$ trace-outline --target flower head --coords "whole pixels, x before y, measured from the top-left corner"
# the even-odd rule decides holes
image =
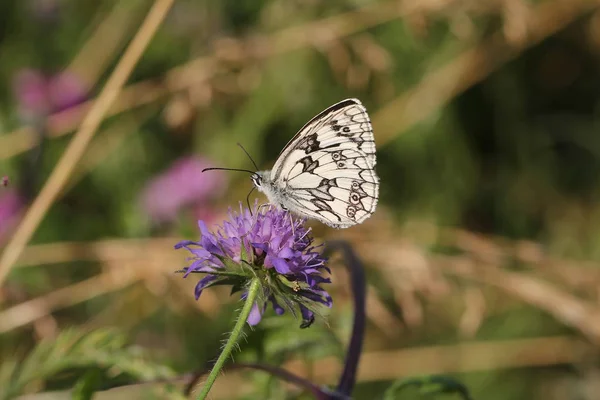
[[[331,281],[322,276],[322,271],[330,271],[325,265],[326,260],[314,247],[312,238],[302,219],[293,218],[287,211],[277,210],[273,207],[258,207],[256,202],[252,210],[244,209],[240,203],[240,212],[229,211],[229,220],[224,222],[213,234],[203,221],[199,221],[201,236],[200,242],[184,241],[177,244],[176,249],[185,248],[192,253],[191,265],[184,269],[186,278],[190,273],[203,273],[207,275],[196,284],[195,294],[198,299],[205,288],[216,285],[232,285],[232,292],[245,291],[252,279],[258,278],[262,284],[262,292],[247,321],[251,325],[257,325],[269,301],[278,315],[282,314],[285,307],[293,312],[299,309],[303,319],[302,327],[308,326],[313,322],[316,306],[320,304],[331,307],[332,299],[320,285]]]
[[[205,201],[211,198],[215,198],[222,193],[226,182],[225,176],[219,171],[214,171],[210,173],[201,173],[204,168],[212,167],[211,163],[205,159],[197,157],[186,157],[178,160],[164,172],[151,180],[145,188],[141,197],[142,208],[156,222],[167,222],[176,219],[178,211],[185,206],[195,206],[197,214],[205,215],[207,211],[203,206]]]

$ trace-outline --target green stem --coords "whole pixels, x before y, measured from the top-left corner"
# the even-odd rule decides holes
[[[197,398],[199,400],[204,400],[208,394],[218,375],[225,363],[229,358],[232,351],[239,339],[251,310],[258,295],[261,287],[259,278],[254,278],[251,283],[246,296],[245,303],[234,327],[223,349],[211,371],[204,385]]]

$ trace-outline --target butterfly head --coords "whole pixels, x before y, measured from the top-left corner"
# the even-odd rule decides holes
[[[256,171],[251,175],[251,179],[256,189],[261,192],[267,195],[267,196],[271,201],[273,193],[276,189],[271,181],[270,176],[271,171],[265,170],[267,171]]]
[[[257,172],[258,173],[253,173],[250,177],[253,183],[257,188],[261,187],[262,183],[262,176]]]

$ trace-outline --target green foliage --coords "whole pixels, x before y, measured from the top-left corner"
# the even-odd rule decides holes
[[[438,395],[456,395],[463,400],[472,400],[467,388],[461,383],[452,378],[443,376],[429,376],[431,377],[413,378],[400,380],[393,383],[386,391],[384,395],[384,400],[394,400],[404,398],[398,393],[410,387],[416,387],[422,398],[448,398],[443,396],[435,396]]]
[[[113,329],[101,329],[86,333],[73,329],[62,331],[57,338],[40,341],[22,360],[7,360],[4,356],[0,369],[0,399],[8,400],[31,391],[37,391],[43,388],[45,383],[59,375],[70,376],[73,382],[77,382],[74,386],[73,395],[79,399],[89,399],[104,378],[110,380],[125,377],[133,381],[146,381],[173,378],[175,374],[170,368],[152,361],[140,347],[127,347],[125,336]],[[82,374],[75,371],[84,371]]]

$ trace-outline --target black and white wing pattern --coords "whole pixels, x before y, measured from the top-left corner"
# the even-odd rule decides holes
[[[282,196],[278,201],[292,212],[309,218],[313,218],[333,227],[344,228],[363,222],[374,212],[378,201],[379,181],[375,171],[376,153],[372,127],[366,110],[358,99],[347,99],[328,108],[308,122],[290,141],[282,151],[270,173],[270,183]]]

